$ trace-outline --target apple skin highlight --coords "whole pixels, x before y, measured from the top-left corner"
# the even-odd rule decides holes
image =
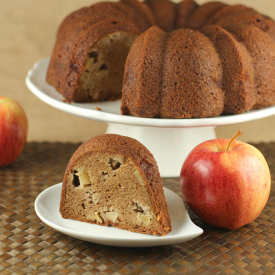
[[[184,200],[195,214],[208,224],[214,226],[233,230],[241,227],[255,220],[262,211],[267,202],[270,193],[271,185],[271,177],[269,169],[265,159],[259,150],[249,144],[239,141],[234,140],[228,151],[224,151],[230,140],[228,139],[217,139],[204,142],[194,148],[187,157],[182,167],[180,175],[180,184]]]
[[[9,165],[17,159],[21,153],[23,149],[26,142],[27,135],[28,129],[28,124],[26,115],[22,107],[14,100],[6,97],[0,96],[0,167]]]

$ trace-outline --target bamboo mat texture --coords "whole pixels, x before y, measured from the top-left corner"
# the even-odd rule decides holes
[[[70,143],[44,143],[32,142],[26,144],[23,152],[17,161],[8,167],[0,168],[0,274],[275,274],[275,177],[275,143],[263,143],[255,145],[264,155],[269,165],[272,176],[272,188],[269,200],[261,215],[252,223],[234,231],[225,230],[211,227],[205,224],[188,209],[191,219],[204,230],[203,234],[192,240],[174,245],[158,247],[138,248],[122,248],[99,245],[72,238],[56,231],[43,223],[37,216],[34,209],[34,202],[39,193],[51,186],[62,181],[64,171],[70,158],[79,145]],[[164,186],[172,190],[181,196],[178,177],[169,179],[163,179]]]

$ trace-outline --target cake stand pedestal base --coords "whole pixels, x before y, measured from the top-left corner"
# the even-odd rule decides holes
[[[215,127],[173,128],[144,127],[120,124],[108,124],[106,133],[110,134],[110,133],[122,135],[134,138],[147,147],[157,161],[161,177],[179,177],[182,165],[189,152],[197,145],[202,142],[207,140],[216,138]]]

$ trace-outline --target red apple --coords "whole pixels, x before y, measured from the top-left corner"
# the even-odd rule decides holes
[[[214,226],[233,230],[241,227],[255,220],[259,215],[265,206],[269,196],[271,187],[271,177],[269,168],[265,159],[261,152],[253,146],[243,142],[234,140],[239,135],[243,133],[239,130],[235,136],[230,140],[226,139],[216,139],[203,142],[194,148],[187,157],[182,167],[180,175],[180,184],[184,200],[195,214],[208,224]]]
[[[25,113],[22,107],[14,100],[6,97],[0,96],[0,166],[6,166],[14,162],[18,158],[22,151],[26,142],[28,127],[27,118]]]

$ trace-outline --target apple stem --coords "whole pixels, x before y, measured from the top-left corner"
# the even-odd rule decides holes
[[[238,130],[235,134],[231,139],[228,144],[225,151],[229,151],[229,148],[234,140],[239,136],[243,134],[243,133],[241,129],[238,129]]]

